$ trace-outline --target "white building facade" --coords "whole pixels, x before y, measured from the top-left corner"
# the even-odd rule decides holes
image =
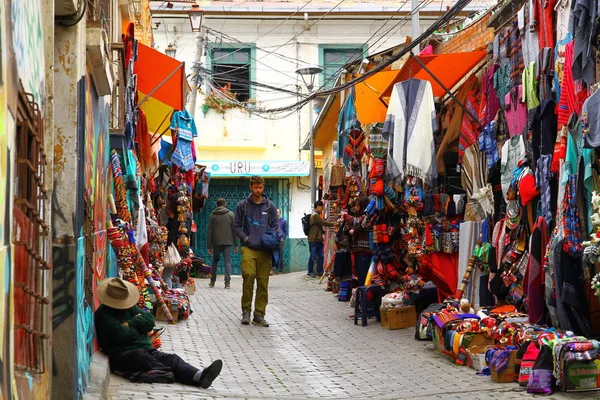
[[[194,3],[151,1],[154,30],[155,48],[163,52],[171,45],[176,48],[175,58],[186,63],[186,76],[192,80],[198,71],[201,78],[194,112],[199,133],[196,144],[198,163],[206,166],[212,174],[206,210],[196,221],[198,228],[193,248],[197,254],[207,257],[202,228],[218,197],[226,197],[230,210],[247,192],[247,177],[258,171],[267,179],[267,190],[288,221],[290,238],[286,250],[287,270],[301,270],[307,267],[308,246],[300,222],[302,215],[311,211],[308,170],[308,153],[300,150],[309,133],[309,106],[274,114],[253,113],[251,108],[268,109],[290,106],[299,101],[308,93],[304,81],[294,71],[307,64],[315,64],[325,69],[315,80],[315,89],[331,87],[344,64],[404,43],[411,34],[411,2],[378,0],[361,3],[322,0],[318,2],[237,2],[225,1],[195,2],[203,12],[203,34],[192,33],[187,12]],[[430,1],[422,1],[420,7],[419,25],[422,31],[428,28],[452,2]],[[221,109],[213,103],[208,108],[206,95],[229,83],[239,107]],[[482,3],[465,10],[464,15],[488,6]],[[317,149],[317,175],[323,175]],[[317,104],[312,110],[315,120],[319,110]]]

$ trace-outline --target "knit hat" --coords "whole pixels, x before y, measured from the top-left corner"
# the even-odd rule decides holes
[[[505,224],[508,229],[515,229],[519,225],[521,217],[521,211],[520,206],[518,200],[508,200],[506,208],[506,217]]]
[[[524,207],[526,205],[539,195],[539,191],[536,186],[535,178],[531,173],[527,173],[521,178],[519,186],[519,192],[521,199],[521,203]]]

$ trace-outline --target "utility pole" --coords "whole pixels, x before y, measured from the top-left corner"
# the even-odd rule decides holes
[[[200,32],[197,33],[196,40],[196,52],[194,64],[192,68],[194,74],[192,79],[191,92],[191,96],[190,100],[189,111],[195,120],[196,114],[196,104],[198,93],[198,85],[200,78],[200,70],[202,66],[201,59],[203,55],[204,51],[204,28],[202,28]]]
[[[418,0],[412,0],[411,20],[412,26],[412,40],[414,41],[421,35],[420,28],[420,14],[418,10],[419,5],[420,1]],[[418,45],[412,51],[417,55],[420,51],[420,44],[416,44]]]

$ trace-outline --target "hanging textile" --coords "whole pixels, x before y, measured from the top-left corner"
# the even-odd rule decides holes
[[[598,4],[596,0],[578,0],[572,3],[572,7],[570,25],[574,39],[573,58],[572,68],[574,81],[581,81],[588,85],[588,86],[595,82],[595,61],[593,53],[593,46],[595,21],[598,16]]]
[[[427,81],[413,79],[395,84],[391,95],[385,124],[382,133],[389,143],[388,158],[388,175],[395,180],[402,179],[407,175],[417,177],[428,183],[432,182],[438,176],[437,172],[434,137],[433,133],[437,130],[437,121],[431,84]]]
[[[524,291],[527,296],[528,302],[528,306],[529,322],[535,324],[545,324],[544,274],[542,268],[543,252],[546,248],[548,241],[548,229],[544,217],[538,217],[530,238],[529,249],[530,256],[528,262],[527,271],[524,277],[523,282]]]

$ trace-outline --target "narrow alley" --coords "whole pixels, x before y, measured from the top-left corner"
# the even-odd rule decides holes
[[[214,288],[208,288],[208,280],[196,279],[198,290],[191,298],[194,312],[189,319],[170,326],[161,337],[164,351],[177,353],[190,363],[200,367],[217,358],[224,360],[224,369],[211,388],[203,390],[178,384],[136,384],[112,374],[109,391],[111,400],[153,399],[245,398],[250,399],[366,398],[379,399],[495,399],[533,398],[517,385],[493,383],[488,377],[478,377],[473,369],[454,365],[449,359],[433,351],[432,342],[419,342],[414,339],[414,329],[386,330],[372,318],[367,327],[355,326],[349,317],[353,312],[346,302],[339,302],[314,279],[307,279],[302,272],[271,277],[269,285],[269,304],[266,317],[270,324],[269,328],[240,325],[241,276],[233,276],[231,290],[225,290],[220,275]],[[557,394],[550,398],[597,398],[590,394]]]

